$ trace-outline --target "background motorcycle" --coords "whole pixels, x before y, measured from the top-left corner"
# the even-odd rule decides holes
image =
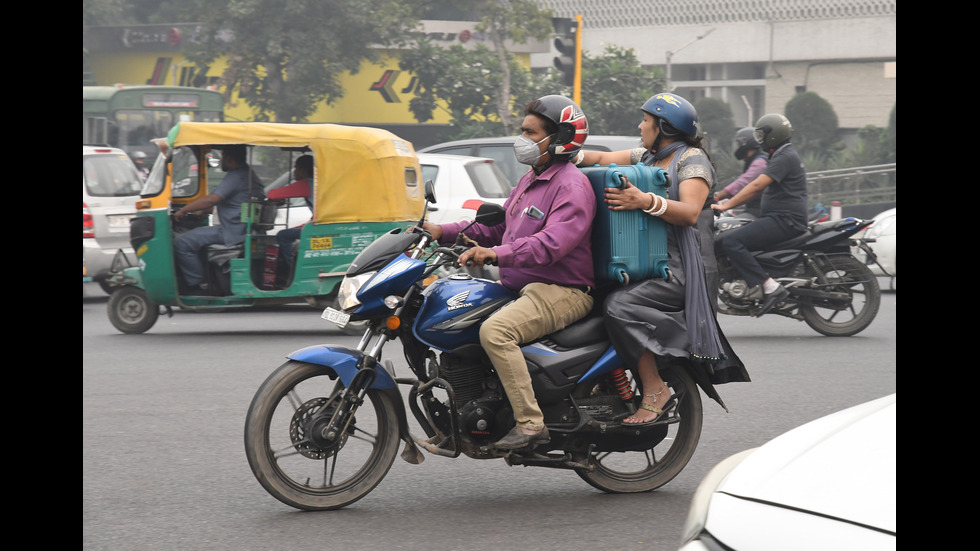
[[[364,319],[369,325],[356,349],[320,344],[295,351],[258,389],[248,410],[245,426],[245,448],[250,467],[263,488],[282,502],[305,511],[343,508],[374,490],[391,467],[401,439],[405,444],[401,457],[414,465],[425,459],[419,448],[450,459],[463,455],[476,459],[503,458],[507,464],[570,469],[595,488],[612,493],[646,492],[661,487],[677,475],[691,459],[700,437],[703,414],[698,385],[682,367],[664,361],[660,371],[676,402],[655,424],[636,426],[620,422],[639,407],[638,390],[607,340],[602,317],[595,315],[523,347],[536,395],[551,436],[551,442],[531,449],[507,451],[489,447],[514,426],[513,413],[496,373],[479,343],[480,322],[517,296],[498,283],[459,273],[438,279],[431,274],[456,262],[465,246],[439,247],[425,258],[431,236],[421,228],[422,221],[405,233],[395,229],[368,246],[349,267],[339,295],[341,310],[325,309],[323,317],[340,325]],[[395,377],[393,361],[381,358],[384,344],[400,338],[412,377]],[[503,221],[503,208],[487,203],[478,212],[476,220],[489,225]],[[426,437],[411,436],[400,385],[410,386],[407,402]],[[709,381],[701,386],[710,397],[722,403]],[[426,185],[426,200],[434,202],[431,187]]]
[[[821,334],[829,336],[851,336],[865,329],[874,319],[880,306],[880,291],[876,277],[865,264],[854,258],[850,251],[851,237],[872,222],[853,218],[823,222],[812,219],[805,233],[795,238],[753,253],[765,270],[789,291],[789,296],[769,312],[802,321]],[[715,221],[714,242],[720,281],[718,313],[731,315],[756,316],[761,306],[763,295],[760,288],[750,289],[726,255],[721,245],[723,234],[749,223],[755,218],[719,216]]]

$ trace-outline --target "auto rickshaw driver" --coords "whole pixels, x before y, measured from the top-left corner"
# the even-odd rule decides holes
[[[179,235],[174,240],[174,249],[179,276],[184,289],[181,294],[206,296],[211,294],[205,281],[205,267],[199,252],[210,244],[232,246],[244,243],[247,226],[241,219],[241,207],[252,195],[264,198],[265,194],[258,177],[247,163],[247,148],[243,145],[224,146],[221,161],[221,169],[227,173],[214,192],[195,200],[179,209],[173,216],[178,220],[188,213],[210,212],[216,207],[220,224],[195,228]]]

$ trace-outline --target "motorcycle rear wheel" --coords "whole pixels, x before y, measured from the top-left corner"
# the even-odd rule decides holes
[[[608,493],[636,493],[652,491],[664,485],[678,475],[691,459],[699,441],[703,422],[702,404],[698,386],[687,372],[681,367],[663,367],[659,373],[670,389],[671,395],[678,397],[677,415],[680,421],[668,425],[668,435],[651,449],[642,451],[616,452],[594,452],[591,459],[595,466],[594,471],[576,470],[577,474],[593,487]]]
[[[849,255],[840,255],[829,257],[815,257],[821,275],[832,285],[822,288],[827,291],[846,293],[852,297],[847,308],[840,310],[811,303],[801,303],[799,309],[805,321],[812,329],[826,336],[852,336],[867,328],[873,321],[880,307],[880,289],[876,277],[866,265]]]
[[[334,440],[317,438],[324,423],[335,410],[345,386],[328,367],[290,360],[286,362],[268,377],[255,394],[247,413],[244,436],[246,454],[251,470],[259,482],[273,497],[297,509],[314,511],[339,509],[364,497],[378,485],[390,469],[396,455],[399,440],[397,415],[389,397],[379,390],[368,390],[346,429]]]

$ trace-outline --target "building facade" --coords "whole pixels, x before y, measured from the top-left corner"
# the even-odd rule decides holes
[[[608,44],[633,49],[642,65],[662,68],[669,74],[672,90],[690,101],[709,96],[722,99],[730,105],[737,125],[751,125],[766,112],[783,112],[786,102],[797,93],[813,90],[832,105],[842,129],[856,130],[868,124],[884,128],[896,100],[896,73],[897,37],[896,0],[605,0],[539,0],[541,6],[552,9],[557,17],[583,16],[582,49],[590,56],[599,56]],[[531,54],[532,67],[549,66],[552,61],[548,54]]]
[[[867,124],[885,128],[896,100],[897,0],[602,0],[539,0],[540,6],[552,9],[557,17],[583,16],[582,45],[588,56],[600,56],[608,44],[633,49],[643,66],[664,68],[672,90],[692,101],[704,97],[720,98],[731,106],[736,124],[749,126],[766,112],[783,112],[787,101],[797,93],[813,90],[832,105],[842,130],[854,132]],[[203,86],[215,84],[225,66],[220,59],[202,75],[183,57],[183,47],[195,38],[196,24],[95,27],[85,28],[84,43],[89,55],[91,74],[83,75],[92,84],[171,84]],[[309,121],[375,126],[391,130],[421,147],[429,144],[449,120],[437,109],[435,120],[418,125],[407,108],[415,86],[412,75],[399,71],[395,51],[379,64],[365,64],[357,75],[350,75],[345,82],[346,96],[331,106],[322,105]],[[473,30],[476,22],[422,21],[425,36],[444,45],[459,44],[470,47],[486,39]],[[550,67],[556,52],[549,43],[536,42],[509,46],[532,68]],[[251,120],[251,110],[233,95],[225,109],[227,120]]]

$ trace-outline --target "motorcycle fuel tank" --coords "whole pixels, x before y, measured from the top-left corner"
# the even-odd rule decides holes
[[[427,287],[423,293],[424,301],[413,328],[414,334],[422,343],[445,352],[466,344],[479,344],[479,329],[481,322],[498,309],[517,298],[516,294],[498,283],[461,274],[438,280]]]

